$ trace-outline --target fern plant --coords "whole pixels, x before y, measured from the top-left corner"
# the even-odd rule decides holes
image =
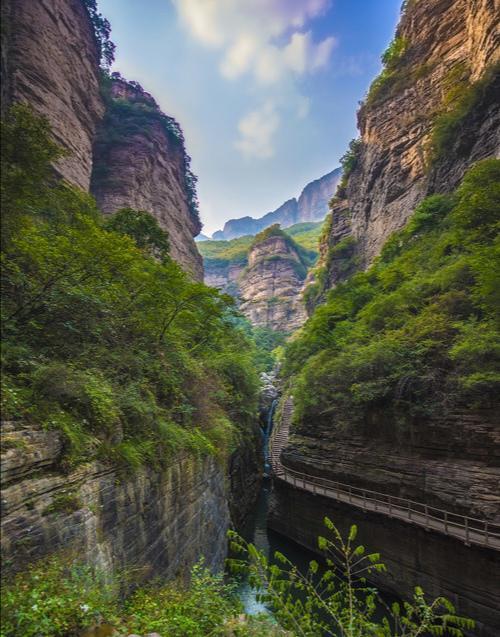
[[[382,600],[376,588],[369,584],[371,574],[386,571],[378,553],[370,553],[361,545],[356,545],[357,527],[352,525],[348,536],[344,538],[330,519],[324,518],[329,537],[318,537],[318,547],[324,558],[322,566],[314,560],[309,563],[308,571],[303,573],[283,553],[275,552],[273,561],[269,561],[264,554],[233,531],[229,534],[232,549],[238,557],[228,560],[232,572],[246,575],[251,586],[258,591],[258,599],[271,609],[280,625],[296,637],[366,637],[370,635],[378,637],[415,637],[426,635],[461,637],[464,629],[471,629],[475,626],[472,620],[457,616],[453,605],[445,598],[439,597],[429,603],[420,587],[415,588],[412,600],[393,604],[389,608]]]

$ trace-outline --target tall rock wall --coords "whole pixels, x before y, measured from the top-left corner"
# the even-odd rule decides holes
[[[175,121],[162,113],[154,99],[139,86],[116,78],[108,88],[106,113],[99,130],[95,145],[91,189],[101,210],[107,215],[121,208],[128,207],[149,212],[156,218],[162,228],[169,233],[172,257],[177,261],[198,280],[203,280],[203,268],[202,259],[195,245],[194,238],[201,230],[201,224],[197,214],[190,205],[187,178],[189,167],[189,160],[186,154],[181,130]]]
[[[287,465],[301,472],[392,495],[426,503],[431,506],[478,518],[500,522],[500,496],[497,491],[500,480],[500,432],[495,414],[485,410],[477,414],[452,413],[444,417],[418,421],[406,426],[397,427],[381,413],[372,414],[372,422],[344,429],[331,418],[321,422],[297,423],[289,445],[282,453]]]
[[[48,119],[56,141],[68,154],[55,165],[56,174],[70,183],[86,191],[92,190],[104,213],[113,212],[121,207],[130,207],[151,212],[170,236],[172,256],[199,281],[203,278],[202,260],[192,239],[200,232],[201,224],[191,203],[194,183],[190,183],[189,160],[185,152],[181,128],[171,119],[163,115],[152,97],[134,84],[115,82],[105,106],[103,97],[100,63],[100,46],[96,39],[93,26],[83,0],[3,0],[2,5],[2,113],[12,103],[20,102],[29,104],[35,111]],[[143,109],[139,116],[125,106],[140,103]],[[121,101],[121,113],[109,109],[116,99]],[[171,122],[173,133],[166,133],[165,122]]]
[[[391,234],[405,225],[418,203],[430,194],[454,191],[466,171],[475,161],[500,154],[500,116],[498,62],[500,54],[499,8],[497,0],[407,0],[393,46],[385,56],[386,68],[372,87],[358,114],[360,141],[352,147],[350,173],[333,200],[320,262],[324,269],[317,285],[321,288],[316,300],[359,269],[367,269]],[[409,499],[449,511],[498,522],[500,513],[499,482],[499,440],[498,418],[486,404],[478,412],[438,414],[403,424],[393,420],[387,404],[366,414],[363,425],[340,426],[333,405],[314,417],[307,413],[296,424],[282,458],[286,464],[302,472]],[[448,538],[420,530],[380,514],[365,514],[350,506],[321,499],[281,484],[275,490],[270,517],[271,527],[301,543],[314,548],[316,535],[325,534],[321,519],[327,514],[344,532],[353,522],[360,526],[360,543],[376,548],[388,564],[388,573],[380,576],[381,585],[399,595],[410,596],[414,585],[421,584],[429,595],[446,595],[457,605],[459,611],[481,622],[476,634],[497,635],[500,625],[498,590],[488,577],[498,569],[498,554],[489,549],[470,548]],[[326,373],[316,384],[319,392],[330,396],[337,389],[324,384]],[[438,129],[445,113],[447,126]]]
[[[241,300],[240,310],[255,325],[265,327],[284,332],[290,332],[301,326],[306,317],[305,309],[302,303],[301,294],[307,271],[301,257],[290,240],[285,236],[273,235],[255,243],[250,250],[247,267],[238,280],[239,292]]]
[[[2,111],[13,102],[29,103],[36,112],[48,119],[56,140],[69,155],[57,163],[56,172],[69,182],[85,190],[89,189],[92,166],[92,146],[96,128],[104,110],[99,90],[99,60],[100,52],[86,8],[81,0],[4,0],[2,4]]]
[[[36,559],[58,550],[74,551],[83,559],[98,565],[107,572],[120,573],[127,569],[134,568],[134,578],[145,579],[157,576],[167,579],[187,576],[191,566],[203,555],[208,566],[216,570],[222,569],[227,547],[226,533],[229,526],[228,496],[224,468],[211,458],[178,457],[163,471],[144,468],[132,476],[109,465],[93,462],[79,466],[69,474],[60,473],[59,466],[62,444],[58,433],[16,423],[4,423],[2,429],[4,445],[2,457],[2,558],[4,567],[19,569]]]
[[[350,230],[355,240],[359,265],[366,268],[378,254],[389,235],[403,227],[419,202],[432,192],[448,192],[455,188],[471,164],[486,157],[500,155],[500,118],[498,68],[500,56],[500,31],[498,27],[498,3],[494,0],[409,0],[395,36],[403,48],[403,52],[386,73],[389,77],[372,88],[358,114],[358,124],[361,142],[356,153],[355,165],[343,190],[344,200],[333,205],[334,221],[325,251],[338,243],[340,234],[334,219],[339,210],[349,209]],[[479,90],[472,108],[462,117],[447,143],[437,157],[432,150],[433,131],[438,114],[451,110],[472,84],[487,75],[491,75],[490,81]],[[345,276],[327,263],[330,273],[326,287],[330,287]]]
[[[327,213],[330,200],[335,192],[341,176],[341,170],[338,168],[324,176],[307,184],[299,196],[297,204],[297,222],[319,221],[323,220]]]

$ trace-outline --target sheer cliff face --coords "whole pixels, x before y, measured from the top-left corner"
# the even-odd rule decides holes
[[[2,452],[2,558],[5,569],[21,569],[33,561],[57,550],[75,551],[83,559],[98,566],[107,572],[119,575],[132,566],[137,580],[160,576],[166,579],[187,578],[191,567],[203,554],[208,567],[216,571],[223,568],[227,545],[226,533],[229,526],[228,495],[224,468],[212,458],[196,459],[186,456],[177,458],[162,472],[147,468],[140,470],[132,479],[110,466],[95,461],[81,465],[67,475],[58,471],[63,442],[58,433],[17,422],[2,424],[2,438],[17,442],[13,448]]]
[[[113,97],[132,103],[142,100],[147,106],[142,118],[129,113],[111,119],[101,96],[99,61],[100,52],[86,8],[82,0],[4,0],[2,4],[2,110],[14,102],[26,102],[38,113],[48,119],[56,140],[68,154],[55,167],[57,174],[72,184],[86,191],[92,186],[92,191],[105,213],[113,212],[123,206],[149,211],[169,233],[172,256],[199,281],[203,275],[202,261],[192,239],[200,232],[201,226],[196,214],[190,212],[188,186],[185,179],[187,163],[181,132],[177,125],[176,134],[167,134],[158,116],[162,114],[153,99],[139,90],[128,90],[126,82],[113,87]],[[102,145],[102,137],[116,140],[115,144]],[[130,123],[134,132],[125,131]]]
[[[105,116],[99,130],[94,149],[94,164],[91,188],[101,210],[108,215],[125,206],[149,212],[157,219],[161,227],[169,233],[172,257],[177,261],[198,280],[203,279],[203,266],[193,238],[202,230],[199,218],[190,209],[188,192],[186,182],[187,158],[180,130],[173,120],[162,114],[153,98],[140,88],[121,80],[114,80],[111,87]]]
[[[329,202],[335,192],[340,179],[341,173],[340,169],[336,169],[319,179],[309,183],[303,190],[298,200],[298,207],[297,222],[320,221],[324,218],[328,209]]]
[[[213,238],[217,240],[228,240],[246,235],[253,235],[278,222],[284,229],[297,223],[311,221],[320,221],[324,219],[328,211],[329,202],[335,192],[342,172],[338,168],[305,186],[298,200],[294,198],[288,200],[275,210],[259,218],[246,217],[230,220],[225,223],[223,231],[214,232]]]
[[[346,201],[340,203],[340,209],[348,207],[351,219],[351,231],[357,242],[357,251],[362,267],[366,267],[378,254],[389,235],[403,226],[419,202],[430,193],[450,191],[457,185],[467,168],[477,160],[500,153],[499,110],[494,84],[484,91],[471,113],[464,117],[448,149],[437,159],[430,156],[429,145],[436,115],[448,107],[445,103],[450,90],[460,81],[464,92],[471,83],[476,81],[500,58],[500,38],[498,30],[498,6],[495,0],[414,0],[409,2],[396,34],[405,45],[405,51],[396,64],[394,76],[378,94],[368,98],[358,113],[361,146],[346,188]],[[329,243],[330,248],[337,244],[339,232],[334,222]],[[335,272],[331,272],[330,286],[336,282]]]
[[[239,279],[238,283],[241,302],[240,308],[244,315],[255,325],[289,333],[302,325],[306,317],[305,310],[301,300],[302,289],[306,273],[305,267],[290,241],[280,236],[271,236],[253,246],[249,254],[248,266]]]
[[[3,28],[6,32],[2,40],[2,108],[13,102],[29,103],[38,113],[48,118],[56,140],[69,154],[57,164],[56,169],[61,177],[84,190],[88,190],[92,166],[92,145],[97,125],[103,113],[104,108],[99,91],[99,53],[88,14],[81,0],[53,0],[49,1],[17,0],[6,0],[2,5]]]

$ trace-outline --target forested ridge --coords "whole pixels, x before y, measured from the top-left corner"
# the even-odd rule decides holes
[[[336,427],[352,427],[362,423],[377,427],[383,421],[397,428],[413,421],[459,410],[493,409],[497,403],[500,384],[499,310],[500,304],[497,276],[499,264],[500,160],[491,159],[480,162],[469,171],[455,193],[448,195],[431,195],[419,205],[405,228],[391,236],[373,265],[365,272],[358,272],[329,292],[326,302],[318,307],[302,331],[287,347],[283,375],[294,377],[297,421],[317,426],[327,422]]]

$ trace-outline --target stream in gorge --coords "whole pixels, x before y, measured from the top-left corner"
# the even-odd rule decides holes
[[[275,380],[278,370],[274,369],[270,374],[263,374],[261,378],[264,382],[262,393],[263,402],[269,405],[261,415],[262,424],[263,474],[264,475],[260,492],[253,509],[240,532],[241,536],[247,541],[253,544],[270,560],[277,550],[283,554],[295,564],[302,572],[306,572],[310,561],[319,557],[315,554],[282,535],[268,528],[267,523],[269,503],[272,487],[270,472],[269,439],[275,424],[276,409],[279,401],[278,392],[275,386]],[[251,615],[262,613],[270,614],[270,610],[261,602],[257,600],[258,592],[252,588],[247,581],[242,581],[238,593],[243,604],[245,613]]]
[[[274,554],[278,551],[287,557],[304,574],[308,571],[309,563],[313,560],[320,563],[320,572],[322,568],[322,561],[319,555],[269,528],[267,524],[272,486],[269,446],[269,440],[275,423],[276,411],[279,400],[279,393],[275,386],[277,368],[269,374],[263,374],[264,380],[264,386],[261,396],[261,402],[268,406],[263,412],[261,408],[263,464],[263,478],[260,492],[253,509],[240,531],[240,535],[247,541],[255,545],[265,556],[268,560],[273,561]],[[245,613],[249,615],[266,614],[272,615],[272,611],[257,599],[258,591],[252,588],[244,578],[238,589],[238,595],[243,605]],[[401,599],[385,591],[379,590],[379,599],[375,613],[373,618],[381,620],[386,615],[385,608],[390,607],[394,601],[401,602]]]

